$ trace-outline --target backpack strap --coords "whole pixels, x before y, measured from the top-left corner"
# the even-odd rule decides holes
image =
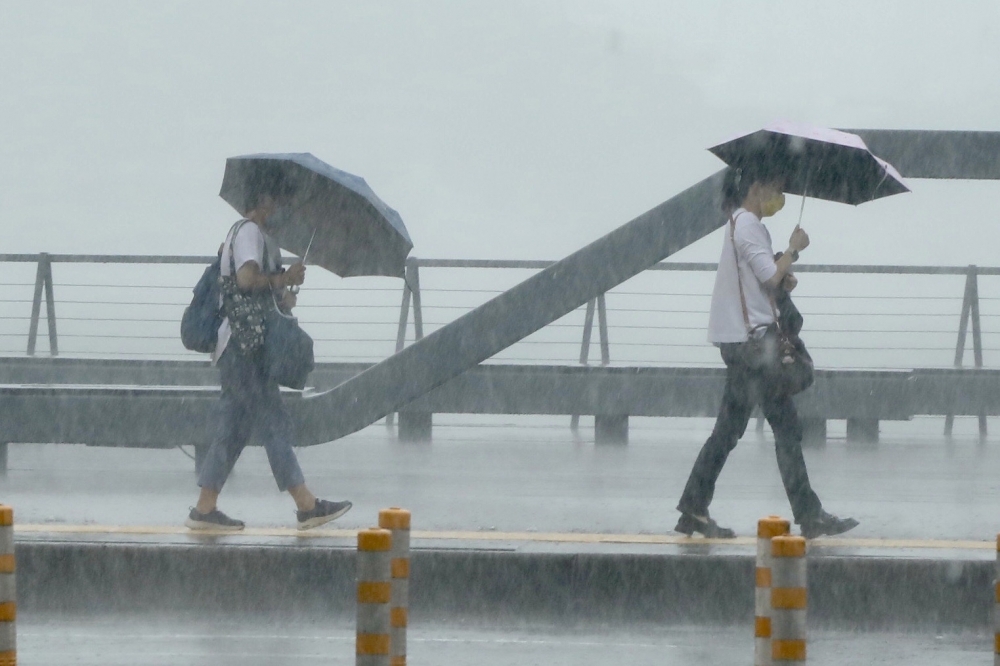
[[[231,277],[236,278],[236,271],[234,255],[234,248],[235,238],[244,225],[251,221],[243,219],[235,223],[230,233],[229,242]],[[263,243],[263,253],[261,271],[265,274],[269,273],[268,268],[268,253],[266,239]]]

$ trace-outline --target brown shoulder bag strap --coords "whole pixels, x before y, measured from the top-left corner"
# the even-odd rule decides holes
[[[735,243],[735,218],[730,213],[730,236],[734,257],[736,273],[739,290],[742,312],[747,331],[749,336],[752,332],[744,291],[742,285],[738,255]]]

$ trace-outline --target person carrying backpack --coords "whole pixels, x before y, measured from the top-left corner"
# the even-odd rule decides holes
[[[269,376],[264,356],[265,314],[277,304],[287,312],[296,305],[296,296],[288,288],[304,284],[305,266],[297,262],[285,270],[281,268],[280,249],[266,231],[280,222],[275,212],[283,198],[291,197],[292,192],[280,171],[261,171],[248,196],[246,218],[235,224],[228,235],[219,260],[221,318],[212,355],[213,363],[219,367],[221,383],[221,418],[217,435],[204,460],[199,475],[200,494],[185,523],[191,530],[242,530],[246,524],[228,516],[216,507],[219,495],[237,459],[253,433],[263,443],[278,489],[289,493],[296,504],[298,529],[313,528],[342,516],[352,507],[351,502],[319,499],[308,488],[293,448],[295,436],[289,413],[282,402],[277,381]]]

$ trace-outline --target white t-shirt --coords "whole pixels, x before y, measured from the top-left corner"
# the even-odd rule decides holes
[[[230,230],[225,242],[221,259],[221,275],[231,276],[230,247],[232,245],[235,267],[237,271],[247,262],[254,261],[267,273],[277,272],[281,266],[281,259],[279,246],[271,237],[264,233],[256,223],[247,221],[238,227],[235,239],[230,238],[235,228]],[[218,341],[212,356],[213,364],[217,362],[227,346],[231,333],[229,318],[224,318],[218,332]],[[263,266],[264,260],[263,255],[266,244],[269,266]]]
[[[740,207],[733,214],[735,221],[735,240],[739,263],[739,272],[751,327],[772,324],[775,320],[772,302],[763,284],[776,274],[777,270],[769,232],[758,217]],[[748,338],[748,331],[743,314],[729,222],[726,223],[723,246],[712,297],[709,319],[708,340],[713,344],[745,342]]]

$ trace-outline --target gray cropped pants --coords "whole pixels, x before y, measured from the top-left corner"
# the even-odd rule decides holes
[[[295,433],[290,417],[281,399],[278,385],[267,376],[262,351],[244,356],[231,341],[218,361],[221,379],[220,420],[216,437],[203,463],[198,482],[200,487],[220,492],[243,449],[254,434],[265,449],[275,481],[281,491],[303,484],[304,478],[293,448]]]

